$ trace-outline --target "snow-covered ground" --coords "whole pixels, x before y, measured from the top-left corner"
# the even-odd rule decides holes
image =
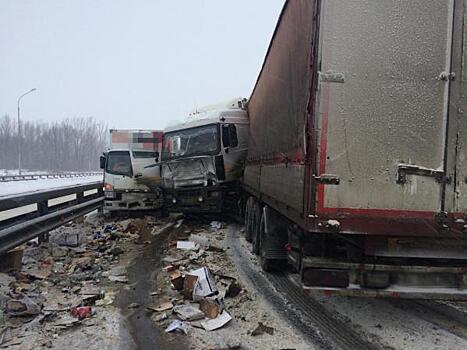
[[[72,178],[43,179],[32,180],[22,181],[0,182],[0,197],[10,195],[22,193],[30,193],[35,191],[53,188],[60,187],[75,185],[80,184],[84,184],[97,181],[102,181],[103,179],[102,175],[93,176]]]
[[[0,169],[0,175],[18,175],[18,170],[14,170]],[[37,174],[46,174],[49,172],[45,171],[32,171],[25,169],[27,170],[22,170],[22,175]]]
[[[55,173],[71,174],[87,172],[94,172],[97,170],[93,170],[85,171],[87,170],[81,171],[55,171],[35,170],[31,170],[23,169],[22,171],[22,175],[26,175],[47,174],[57,174]],[[10,170],[4,169],[0,169],[0,176],[4,176],[17,175],[19,173],[17,169]]]

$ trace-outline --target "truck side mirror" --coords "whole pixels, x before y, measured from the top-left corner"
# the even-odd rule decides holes
[[[158,152],[154,152],[155,162],[158,163],[159,161],[160,153]]]
[[[100,157],[100,169],[105,169],[106,157],[102,155]]]

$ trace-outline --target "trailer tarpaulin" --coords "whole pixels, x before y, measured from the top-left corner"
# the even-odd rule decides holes
[[[312,59],[314,16],[316,9],[316,1],[306,0],[291,0],[286,2],[282,11],[261,71],[248,105],[248,110],[250,121],[249,154],[244,176],[244,184],[255,191],[259,191],[273,198],[280,198],[281,203],[299,214],[303,212],[305,161],[305,139],[306,121],[309,113],[307,108],[312,84]]]
[[[293,0],[286,3],[282,12],[261,71],[248,105],[248,109],[250,120],[250,139],[249,152],[250,158],[267,157],[266,153],[273,153],[278,152],[290,156],[303,155],[303,137],[307,112],[307,104],[310,88],[310,76],[311,32],[314,1],[306,0]]]

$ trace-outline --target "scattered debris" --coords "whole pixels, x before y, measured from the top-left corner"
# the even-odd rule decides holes
[[[219,314],[221,310],[221,307],[218,301],[216,300],[206,298],[206,299],[201,300],[200,305],[200,310],[210,319],[215,319]]]
[[[81,320],[91,315],[92,310],[90,306],[84,306],[80,307],[76,307],[71,309],[70,311],[72,316],[73,316]]]
[[[184,277],[186,282],[188,276],[192,276],[197,277],[193,290],[192,299],[196,301],[201,300],[206,297],[211,295],[216,292],[216,288],[215,284],[210,275],[209,270],[205,267],[192,271]]]
[[[223,248],[213,245],[209,245],[207,249],[209,251],[217,252],[221,253],[225,251]]]
[[[263,334],[266,333],[270,335],[273,335],[274,333],[274,328],[267,326],[260,322],[259,321],[258,325],[251,333],[252,336],[258,336]]]
[[[222,313],[218,315],[215,319],[211,319],[207,321],[203,322],[201,322],[201,324],[205,330],[210,331],[217,329],[222,327],[229,322],[232,318],[226,311],[223,311]]]
[[[184,289],[184,282],[185,278],[179,270],[177,270],[170,273],[170,280],[172,284],[177,291],[180,291]]]
[[[109,280],[113,282],[117,282],[126,283],[128,282],[128,279],[126,275],[126,268],[122,266],[117,266],[108,271],[102,273],[103,278],[104,277],[108,277]]]
[[[128,310],[129,309],[139,308],[140,306],[141,305],[135,302],[132,302],[134,303],[130,303],[128,306]]]
[[[222,223],[221,223],[218,221],[212,221],[210,224],[211,228],[218,229],[218,230],[222,228]]]
[[[192,241],[202,247],[206,247],[209,246],[210,242],[210,240],[208,237],[196,234],[191,234],[189,238],[190,241]]]
[[[192,250],[196,248],[196,244],[194,242],[190,241],[178,241],[177,244],[177,249]]]
[[[242,291],[242,287],[235,281],[234,281],[230,283],[227,290],[225,294],[225,297],[232,298],[234,298]]]
[[[198,276],[190,275],[192,274],[187,274],[186,276],[185,274],[184,280],[183,293],[185,297],[189,299],[193,299],[193,294],[196,284],[198,280]]]
[[[160,322],[167,319],[168,317],[167,313],[163,312],[164,313],[159,314],[154,317],[154,319],[156,322]]]
[[[36,315],[41,312],[41,307],[33,301],[26,295],[18,295],[18,299],[11,299],[6,302],[6,311],[9,315],[14,316],[27,316]]]
[[[16,279],[13,277],[5,273],[0,273],[0,292],[7,293],[9,292],[9,287]]]
[[[204,314],[199,308],[192,305],[186,304],[182,305],[174,306],[173,311],[181,320],[186,321],[193,321],[197,320],[202,319],[204,318]]]
[[[187,326],[185,323],[179,320],[175,320],[171,322],[171,323],[165,330],[166,333],[177,331],[184,332],[182,333],[187,334],[188,333]]]
[[[125,276],[109,276],[109,280],[113,282],[127,283],[128,282],[128,278]]]
[[[164,266],[163,271],[168,272],[174,271],[177,268],[173,265],[169,265],[165,267]]]
[[[114,293],[110,292],[106,292],[104,298],[97,300],[96,299],[95,305],[98,306],[104,306],[111,305],[113,302],[115,297]]]
[[[69,255],[69,250],[67,247],[57,246],[59,245],[53,246],[52,244],[51,249],[51,255],[55,258],[63,258]]]
[[[7,340],[8,336],[9,328],[7,327],[0,329],[0,346]],[[0,327],[2,327],[2,323],[1,320],[2,314],[3,316],[1,309],[0,311]]]
[[[113,246],[115,247],[112,247],[109,251],[110,254],[114,256],[117,256],[123,253],[124,252],[123,249],[117,246]]]
[[[55,244],[59,246],[72,247],[78,247],[82,241],[82,235],[81,235],[77,232],[71,232],[63,231],[65,232],[60,232],[56,233],[53,235],[51,235],[49,239],[50,243]]]
[[[147,308],[154,311],[159,312],[170,310],[174,307],[173,303],[169,301],[156,305],[148,305]]]

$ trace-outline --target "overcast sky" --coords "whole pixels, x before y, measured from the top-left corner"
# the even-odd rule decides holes
[[[136,1],[110,0],[0,0],[0,115],[8,114],[16,118],[16,102],[19,95],[34,87],[38,90],[22,100],[22,119],[52,121],[72,117],[92,116],[114,128],[163,128],[170,120],[179,119],[194,108],[239,96],[249,97],[259,71],[284,0],[140,0]]]

